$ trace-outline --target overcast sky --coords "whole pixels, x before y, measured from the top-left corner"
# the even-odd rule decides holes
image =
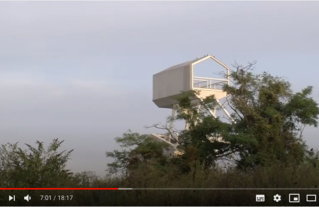
[[[165,121],[171,110],[157,108],[152,101],[152,75],[171,66],[208,54],[212,54],[229,66],[235,62],[245,64],[250,61],[257,60],[256,72],[267,71],[274,75],[285,76],[293,85],[293,90],[299,90],[309,85],[314,86],[314,99],[319,102],[318,62],[319,58],[319,2],[0,2],[0,127],[1,145],[7,142],[34,143],[37,139],[48,144],[54,138],[65,140],[64,149],[74,149],[69,167],[76,171],[91,170],[103,175],[106,165],[105,152],[116,148],[114,137],[122,135],[128,129],[143,133],[150,133],[143,126]],[[307,128],[305,132],[307,143],[315,148],[319,148],[318,129]]]

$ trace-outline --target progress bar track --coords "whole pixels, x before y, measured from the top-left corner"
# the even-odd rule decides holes
[[[239,190],[243,191],[244,190],[248,191],[261,190],[309,190],[319,190],[319,188],[0,188],[0,190],[167,190],[165,191],[174,190],[188,190],[199,191],[206,190],[221,191],[219,190],[226,191],[234,191]]]
[[[221,190],[225,191],[226,190],[230,191],[241,190],[251,191],[254,190],[319,190],[319,188],[131,188],[131,190],[212,190],[216,191]]]

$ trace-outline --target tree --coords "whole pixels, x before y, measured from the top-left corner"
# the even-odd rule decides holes
[[[211,110],[215,107],[217,103],[214,96],[209,96],[203,100],[199,100],[197,105],[192,104],[192,102],[200,92],[198,91],[189,91],[187,92],[183,92],[177,99],[179,104],[176,119],[185,121],[188,125],[188,129],[182,131],[179,135],[179,149],[184,152],[178,159],[184,160],[182,162],[175,160],[175,162],[180,163],[184,172],[188,172],[199,166],[206,169],[216,166],[216,162],[222,159],[231,160],[234,154],[242,150],[245,145],[254,145],[256,141],[247,134],[239,131],[235,131],[233,123],[223,122],[217,117],[216,118],[207,112],[207,109]]]
[[[256,75],[251,72],[255,63],[251,63],[247,66],[235,65],[236,70],[231,73],[231,77],[233,84],[223,88],[228,94],[227,100],[230,108],[234,111],[233,115],[237,123],[233,126],[236,133],[243,133],[251,137],[256,141],[253,145],[249,144],[245,145],[240,152],[241,160],[237,163],[241,166],[269,165],[275,162],[279,162],[287,165],[293,163],[301,163],[305,159],[306,147],[302,139],[302,132],[306,126],[313,126],[317,127],[317,120],[319,112],[318,105],[310,96],[312,91],[312,86],[307,87],[300,92],[294,93],[291,88],[291,84],[282,78],[270,75],[266,72]]]
[[[138,168],[144,166],[157,165],[155,166],[165,165],[167,158],[163,154],[163,150],[169,146],[165,143],[156,141],[148,135],[144,134],[134,133],[130,131],[124,133],[122,137],[115,138],[117,142],[123,150],[115,150],[112,152],[106,152],[106,156],[115,159],[112,163],[107,164],[109,174],[115,174],[120,173],[128,175],[130,171]]]
[[[66,164],[69,159],[70,155],[73,150],[66,152],[67,151],[57,152],[63,142],[55,138],[46,150],[43,143],[38,141],[35,143],[39,146],[35,148],[28,144],[25,145],[29,148],[24,150],[18,147],[18,143],[12,144],[9,143],[1,146],[0,151],[0,165],[1,187],[25,187],[34,188],[59,186],[57,187],[65,186],[67,180],[71,179],[71,173],[66,168]]]

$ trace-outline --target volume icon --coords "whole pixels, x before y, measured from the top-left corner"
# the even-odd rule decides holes
[[[9,201],[13,200],[14,202],[15,200],[15,195],[13,195],[13,198],[10,194],[9,197]]]
[[[28,196],[24,196],[24,200],[28,201],[28,203],[30,199],[31,201],[31,196],[27,195]]]

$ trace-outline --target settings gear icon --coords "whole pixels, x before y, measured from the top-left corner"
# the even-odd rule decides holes
[[[281,196],[279,194],[275,194],[277,195],[274,195],[274,201],[277,202],[281,201]]]

